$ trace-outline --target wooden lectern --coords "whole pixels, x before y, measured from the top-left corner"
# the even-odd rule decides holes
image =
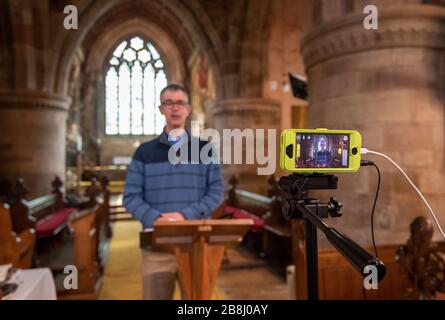
[[[182,287],[183,299],[190,300],[195,300],[210,299],[221,264],[225,248],[235,246],[241,242],[245,234],[254,222],[250,219],[239,220],[191,220],[170,222],[168,221],[155,221],[154,226],[152,245],[154,250],[171,252],[176,255]]]

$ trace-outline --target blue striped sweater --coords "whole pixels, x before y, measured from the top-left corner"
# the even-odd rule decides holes
[[[144,228],[151,228],[154,222],[162,213],[178,211],[182,213],[187,220],[195,219],[210,218],[212,213],[222,202],[224,194],[224,186],[220,166],[216,164],[190,163],[173,165],[168,160],[168,152],[171,145],[167,139],[167,135],[163,133],[157,139],[141,144],[136,150],[128,169],[124,190],[123,203],[126,209],[138,220],[142,223]],[[189,139],[188,143],[189,155],[191,155],[191,139],[196,139],[187,132]],[[199,150],[208,142],[199,140]]]

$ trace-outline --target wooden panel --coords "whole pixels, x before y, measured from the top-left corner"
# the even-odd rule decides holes
[[[319,253],[319,279],[320,299],[354,299],[358,300],[365,299],[402,299],[407,286],[406,280],[402,276],[401,268],[395,260],[395,252],[399,246],[383,246],[378,248],[379,257],[385,264],[387,268],[387,273],[385,277],[379,284],[379,290],[363,290],[363,278],[341,254],[335,251],[323,252]]]
[[[8,206],[4,203],[0,203],[0,265],[11,263],[16,268],[30,268],[34,251],[35,241],[35,235],[33,229],[24,230],[24,231],[17,235],[12,229],[11,216]]]
[[[74,231],[74,244],[75,264],[78,269],[78,280],[79,292],[94,292],[95,290],[96,282],[99,277],[99,269],[97,263],[97,250],[95,222],[96,214],[96,210],[85,210],[71,216],[69,223]]]
[[[319,254],[319,277],[320,299],[362,299],[363,295],[362,291],[362,278],[343,256],[336,252],[327,252]]]

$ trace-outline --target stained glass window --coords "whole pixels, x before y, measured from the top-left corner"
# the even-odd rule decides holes
[[[158,108],[160,103],[159,98],[160,91],[167,85],[167,81],[163,62],[158,52],[151,43],[139,37],[135,37],[124,41],[118,45],[109,61],[106,73],[106,106],[105,110],[106,126],[105,130],[107,135],[146,135],[161,134],[164,124],[164,119]]]

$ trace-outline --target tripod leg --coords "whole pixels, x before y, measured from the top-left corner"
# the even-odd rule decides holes
[[[319,300],[318,279],[318,250],[317,227],[313,224],[309,220],[305,219],[306,231],[306,264],[307,278],[308,300]]]

